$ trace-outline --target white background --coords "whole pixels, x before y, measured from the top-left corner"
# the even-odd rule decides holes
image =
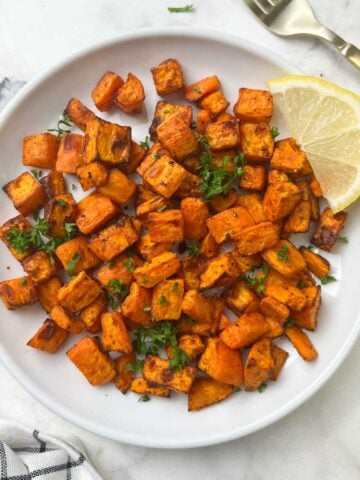
[[[132,447],[103,439],[71,425],[53,414],[31,397],[14,381],[4,368],[0,365],[0,416],[33,425],[52,434],[80,438],[92,462],[105,479],[164,480],[240,479],[245,480],[285,479],[350,480],[360,479],[360,382],[359,377],[360,353],[358,341],[347,359],[334,376],[317,395],[289,416],[274,425],[246,438],[219,446],[200,449],[166,451]],[[183,25],[209,27],[235,34],[258,43],[280,54],[308,74],[322,75],[329,80],[360,92],[360,73],[329,48],[312,39],[282,39],[271,34],[258,23],[240,0],[193,0],[197,11],[189,14],[169,14],[166,7],[186,5],[182,0],[73,0],[0,0],[0,109],[21,85],[72,51],[99,40],[113,36],[125,31],[150,26]],[[360,0],[311,0],[312,4],[320,20],[348,40],[360,46]]]

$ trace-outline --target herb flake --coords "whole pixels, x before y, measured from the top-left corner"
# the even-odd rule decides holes
[[[70,275],[74,275],[75,269],[76,264],[77,264],[81,257],[81,255],[79,252],[75,252],[73,256],[70,260],[67,261],[67,267],[66,269],[68,274]]]
[[[288,264],[290,263],[290,259],[288,254],[289,252],[289,248],[286,244],[284,245],[278,249],[276,253],[277,257],[278,260]]]
[[[327,276],[320,277],[320,281],[322,285],[326,285],[333,282],[337,281],[337,280],[334,276],[330,275],[325,275]]]
[[[185,13],[194,12],[195,10],[195,8],[193,4],[192,4],[181,7],[168,7],[168,11],[171,13]]]

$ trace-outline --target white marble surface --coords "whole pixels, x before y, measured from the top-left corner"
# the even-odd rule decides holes
[[[360,478],[360,403],[360,384],[357,373],[360,362],[359,341],[343,365],[319,393],[288,417],[253,435],[224,445],[200,449],[164,451],[129,446],[100,438],[66,422],[42,406],[17,384],[0,364],[0,416],[34,425],[52,434],[80,438],[85,445],[90,459],[105,479],[163,480],[202,479],[281,480],[291,478],[295,480],[356,480]],[[193,0],[197,11],[189,14],[169,14],[166,6],[181,6],[187,3],[179,0],[64,0],[57,2],[46,0],[0,0],[0,109],[21,86],[58,60],[74,50],[88,44],[128,30],[151,26],[181,25],[210,27],[238,35],[267,47],[296,64],[306,73],[324,77],[360,92],[360,73],[329,48],[311,39],[282,39],[274,36],[259,25],[241,0]],[[312,4],[321,20],[348,40],[360,46],[360,0],[311,0]]]

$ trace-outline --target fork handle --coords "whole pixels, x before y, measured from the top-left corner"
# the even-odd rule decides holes
[[[334,32],[326,27],[322,27],[321,31],[319,31],[319,36],[324,40],[328,42],[334,46],[346,59],[356,67],[360,70],[360,49],[354,45],[348,42],[339,36]]]

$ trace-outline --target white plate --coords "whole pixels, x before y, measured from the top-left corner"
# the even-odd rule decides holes
[[[313,363],[305,363],[285,340],[290,356],[278,382],[271,383],[263,394],[239,392],[226,401],[196,413],[187,413],[186,397],[175,395],[170,399],[153,399],[147,403],[138,403],[138,397],[130,393],[124,396],[111,385],[99,388],[90,387],[83,376],[65,356],[64,351],[78,339],[73,335],[59,354],[51,355],[28,348],[25,344],[46,317],[44,311],[34,305],[10,313],[0,304],[0,357],[5,366],[28,391],[45,405],[68,420],[100,435],[125,442],[149,447],[172,448],[202,446],[219,443],[243,436],[267,426],[293,410],[319,389],[341,363],[353,344],[359,331],[358,266],[359,255],[356,249],[356,239],[360,239],[360,223],[356,221],[354,208],[344,233],[350,237],[350,244],[336,247],[330,258],[334,273],[339,281],[323,288],[323,301],[318,330],[310,335],[321,356]],[[145,84],[146,96],[146,113],[140,116],[128,117],[117,110],[106,117],[124,124],[132,124],[134,139],[141,140],[145,137],[157,98],[149,69],[168,57],[178,58],[183,65],[187,83],[215,73],[221,78],[226,95],[233,105],[240,86],[265,88],[264,81],[296,70],[272,53],[242,40],[220,33],[204,30],[172,29],[160,31],[149,30],[126,35],[91,47],[67,59],[24,88],[2,115],[0,121],[0,172],[1,186],[24,171],[21,162],[21,140],[24,135],[44,131],[56,121],[71,96],[79,97],[86,105],[92,106],[90,92],[103,72],[109,69],[124,75],[130,70],[139,76]],[[0,255],[2,260],[1,279],[22,275],[22,269],[11,257],[5,246],[0,245]],[[0,193],[1,222],[17,214],[5,194]]]

